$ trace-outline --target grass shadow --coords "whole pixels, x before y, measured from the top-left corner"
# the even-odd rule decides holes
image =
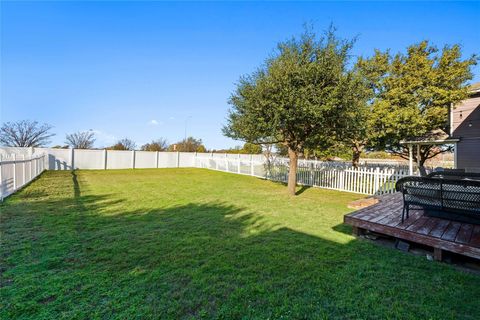
[[[374,246],[364,241],[351,240],[340,243],[267,221],[254,210],[226,202],[216,201],[155,206],[149,209],[131,207],[112,194],[92,195],[83,191],[84,183],[74,172],[64,184],[73,192],[60,194],[52,198],[41,197],[24,201],[13,201],[3,208],[1,230],[4,235],[1,253],[3,270],[2,297],[1,318],[151,318],[174,319],[209,318],[372,318],[475,318],[480,315],[475,298],[480,296],[480,278],[472,275],[460,274],[447,267]],[[345,233],[348,227],[342,224],[332,227],[336,231]],[[106,212],[106,207],[116,208]]]

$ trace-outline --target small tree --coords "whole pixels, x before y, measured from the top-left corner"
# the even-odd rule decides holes
[[[40,124],[36,121],[23,120],[15,122],[7,122],[2,125],[0,129],[0,144],[3,145],[13,147],[42,147],[50,143],[50,138],[55,135],[49,131],[54,127],[48,124]]]
[[[126,138],[125,138],[118,141],[112,146],[106,149],[115,150],[135,150],[136,146],[136,144],[133,140]]]
[[[66,139],[65,143],[71,148],[78,149],[90,149],[93,147],[95,140],[94,136],[94,132],[90,131],[84,131],[82,132],[78,132],[66,135]]]
[[[188,137],[188,138],[176,143],[169,146],[169,151],[190,152],[206,152],[206,148],[203,144],[201,139],[197,139],[193,137]],[[174,145],[176,146],[175,151],[174,149]]]
[[[289,162],[288,190],[291,195],[295,195],[298,155],[306,148],[327,148],[340,138],[339,134],[343,132],[341,128],[344,116],[351,104],[348,100],[351,93],[351,77],[347,67],[353,42],[337,38],[332,28],[324,36],[318,39],[314,33],[306,31],[299,38],[278,44],[278,52],[271,58],[266,60],[265,65],[252,75],[241,78],[236,90],[229,101],[232,108],[229,115],[228,122],[223,131],[226,136],[256,144],[280,144],[288,148]]]
[[[431,45],[426,41],[407,47],[407,54],[399,53],[393,56],[386,52],[383,59],[371,60],[365,60],[364,65],[377,68],[379,73],[372,77],[372,86],[376,92],[371,107],[373,112],[370,114],[369,121],[372,128],[372,143],[377,150],[387,150],[397,154],[404,158],[408,158],[408,150],[399,143],[403,140],[414,137],[423,136],[440,129],[448,133],[448,111],[451,106],[468,97],[468,90],[467,81],[472,78],[471,67],[477,63],[477,56],[472,56],[463,60],[460,45],[446,46],[441,50]],[[431,145],[422,145],[420,151],[420,159],[416,159],[422,167],[425,161],[449,149],[448,147],[438,148]]]
[[[152,140],[152,142],[142,145],[141,150],[144,151],[166,151],[168,147],[168,144],[166,140],[162,138],[160,138],[156,140]]]

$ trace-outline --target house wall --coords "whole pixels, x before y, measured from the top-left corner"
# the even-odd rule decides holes
[[[452,136],[455,138],[460,138],[460,140],[457,144],[457,168],[464,168],[470,171],[480,171],[480,94],[476,94],[453,108],[452,113]]]

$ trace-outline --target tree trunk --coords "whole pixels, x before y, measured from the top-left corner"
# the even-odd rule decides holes
[[[352,165],[354,168],[358,168],[360,159],[361,152],[354,148],[353,152],[352,161]]]
[[[289,166],[288,187],[288,191],[290,195],[295,195],[296,193],[297,172],[298,160],[298,153],[290,148],[288,149],[289,161]]]
[[[352,165],[354,168],[358,168],[361,154],[363,150],[363,146],[358,144],[354,144],[352,148],[353,150],[352,161]]]

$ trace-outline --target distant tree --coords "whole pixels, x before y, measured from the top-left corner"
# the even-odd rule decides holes
[[[70,147],[67,145],[62,145],[64,146],[60,145],[56,145],[51,148],[56,149],[67,149]]]
[[[168,148],[168,144],[166,140],[162,138],[158,138],[160,139],[153,140],[149,143],[142,145],[141,148],[142,151],[166,151]]]
[[[310,149],[306,148],[303,152],[303,157],[306,159],[311,159],[313,158],[323,160],[329,160],[338,158],[345,159],[349,159],[351,156],[351,148],[342,143],[343,142],[338,142],[328,148],[318,149]]]
[[[16,147],[42,147],[50,143],[50,138],[55,135],[49,131],[54,127],[48,124],[40,124],[36,121],[23,120],[15,122],[9,122],[3,123],[0,129],[0,144],[5,146]]]
[[[248,154],[260,154],[262,153],[262,149],[261,145],[249,143],[248,142],[244,144],[242,150],[241,148],[241,153]]]
[[[248,143],[244,143],[243,147],[238,145],[233,148],[227,149],[213,150],[213,152],[219,153],[240,154],[261,154],[262,152],[262,147],[259,145]]]
[[[188,137],[187,139],[183,139],[183,140],[169,146],[168,150],[170,151],[189,152],[205,152],[207,151],[204,145],[203,144],[201,139],[196,139],[192,137]]]
[[[201,146],[198,146],[195,152],[203,153],[207,152],[207,150],[205,146],[203,145],[199,145]]]
[[[334,30],[330,29],[323,37],[318,38],[313,32],[305,31],[299,38],[278,44],[278,53],[266,61],[263,67],[249,76],[241,78],[236,90],[231,97],[229,102],[232,107],[227,124],[224,128],[224,134],[229,137],[257,144],[280,144],[288,148],[289,162],[288,190],[291,195],[295,195],[298,158],[305,148],[327,148],[340,139],[341,127],[344,123],[343,119],[351,104],[350,99],[352,92],[352,77],[348,69],[350,52],[354,42],[337,38]]]
[[[66,135],[66,139],[65,143],[71,148],[78,149],[89,149],[93,148],[94,142],[95,142],[94,133],[93,131],[84,131],[82,132],[78,132]]]
[[[475,55],[463,60],[460,45],[446,46],[440,50],[426,41],[407,47],[406,54],[401,53],[391,56],[388,52],[382,53],[378,52],[372,58],[360,60],[360,67],[370,71],[372,87],[376,94],[371,102],[371,112],[367,118],[372,129],[372,134],[370,138],[375,149],[388,151],[399,155],[404,158],[408,158],[408,149],[400,144],[402,140],[414,137],[423,136],[439,129],[448,133],[448,111],[451,106],[468,97],[468,89],[467,82],[472,79],[472,66],[476,64],[478,59]],[[425,161],[450,149],[444,147],[440,148],[430,145],[421,145],[419,164],[423,166]],[[416,153],[413,154],[416,161]]]
[[[136,146],[136,144],[133,140],[126,138],[125,138],[118,141],[112,146],[106,149],[115,150],[135,150]]]

